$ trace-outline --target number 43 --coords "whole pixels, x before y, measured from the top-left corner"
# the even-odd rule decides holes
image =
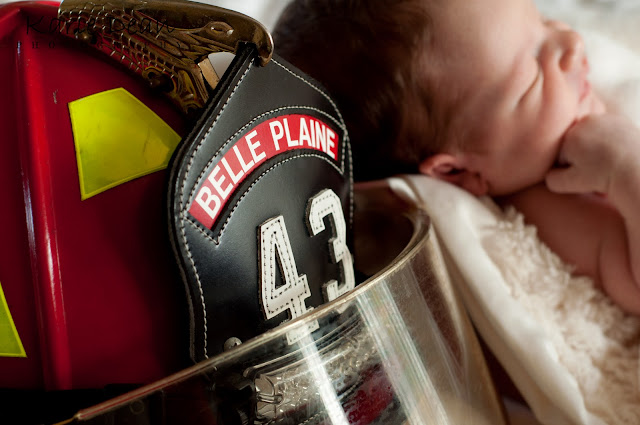
[[[306,300],[311,294],[306,275],[298,273],[283,215],[266,220],[259,228],[260,282],[261,304],[267,320],[289,309],[291,320],[313,309],[306,306]],[[352,257],[346,242],[346,225],[340,199],[331,189],[325,189],[310,199],[308,203],[306,222],[310,235],[315,236],[325,230],[324,217],[331,216],[333,236],[329,241],[329,250],[332,262],[340,265],[342,282],[331,280],[323,284],[323,291],[325,302],[330,302],[354,288],[355,282]],[[278,268],[285,283],[276,288],[276,272]]]

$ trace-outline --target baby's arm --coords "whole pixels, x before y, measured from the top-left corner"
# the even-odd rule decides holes
[[[565,137],[559,158],[569,166],[552,170],[547,177],[547,187],[551,192],[539,187],[523,206],[530,210],[532,220],[541,230],[541,237],[564,259],[577,265],[578,271],[591,275],[601,284],[610,297],[628,311],[640,314],[640,130],[624,117],[606,114],[587,117],[570,129]],[[532,197],[545,202],[546,206],[530,204]]]

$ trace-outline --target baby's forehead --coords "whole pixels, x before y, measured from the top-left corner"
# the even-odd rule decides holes
[[[533,0],[456,0],[430,1],[426,0],[426,5],[431,21],[434,42],[440,45],[456,43],[458,48],[474,45],[481,41],[492,40],[496,45],[508,41],[530,23],[540,21],[542,16]]]
[[[460,91],[471,90],[474,85],[489,83],[493,85],[506,84],[522,75],[519,65],[526,56],[533,56],[536,50],[536,43],[540,36],[541,16],[533,3],[528,0],[484,0],[468,2],[467,0],[448,0],[451,5],[441,7],[439,12],[433,16],[433,32],[430,38],[430,45],[426,51],[431,63],[429,72],[432,78],[446,85],[450,81]],[[477,4],[493,4],[492,8],[481,7]]]

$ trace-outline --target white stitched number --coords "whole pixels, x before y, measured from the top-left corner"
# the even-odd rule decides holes
[[[304,300],[311,296],[306,275],[298,275],[298,273],[283,216],[278,216],[267,221],[260,226],[261,276],[261,290],[262,304],[265,316],[268,320],[286,310],[290,310],[291,318],[295,318],[308,311]],[[276,287],[276,270],[278,265],[284,282],[280,287]]]
[[[334,237],[329,240],[330,252],[333,263],[340,264],[341,272],[341,276],[344,282],[340,286],[337,280],[331,280],[323,285],[326,303],[331,301],[348,292],[355,287],[355,282],[352,257],[347,245],[346,236],[346,225],[340,199],[335,192],[329,189],[325,189],[310,200],[310,206],[308,210],[307,222],[310,233],[314,236],[325,230],[324,218],[328,216],[332,216],[333,229]]]
[[[292,320],[313,309],[307,306],[305,301],[311,294],[306,275],[298,272],[283,216],[278,216],[268,220],[259,227],[260,277],[261,302],[266,319],[272,318],[283,312],[288,310]],[[331,301],[355,287],[352,256],[346,244],[346,225],[339,197],[331,189],[326,189],[309,200],[307,223],[312,237],[325,230],[323,219],[328,216],[332,217],[334,236],[329,242],[332,262],[341,264],[341,274],[344,281],[340,286],[337,280],[331,280],[323,285],[326,303]],[[293,331],[286,335],[290,344],[298,340],[304,333]],[[276,273],[279,269],[284,284],[276,287]],[[307,328],[309,332],[318,328],[318,321],[312,321]]]

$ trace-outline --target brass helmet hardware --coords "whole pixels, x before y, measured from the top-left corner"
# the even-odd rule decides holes
[[[250,43],[256,46],[261,66],[268,63],[274,50],[271,36],[264,26],[255,20],[243,14],[218,7],[184,0],[149,0],[145,1],[127,0],[63,0],[59,9],[60,30],[64,35],[75,38],[108,55],[144,78],[152,87],[162,89],[184,112],[204,107],[209,97],[208,85],[212,90],[217,85],[219,78],[209,59],[209,54],[223,52],[236,53],[241,43]]]

